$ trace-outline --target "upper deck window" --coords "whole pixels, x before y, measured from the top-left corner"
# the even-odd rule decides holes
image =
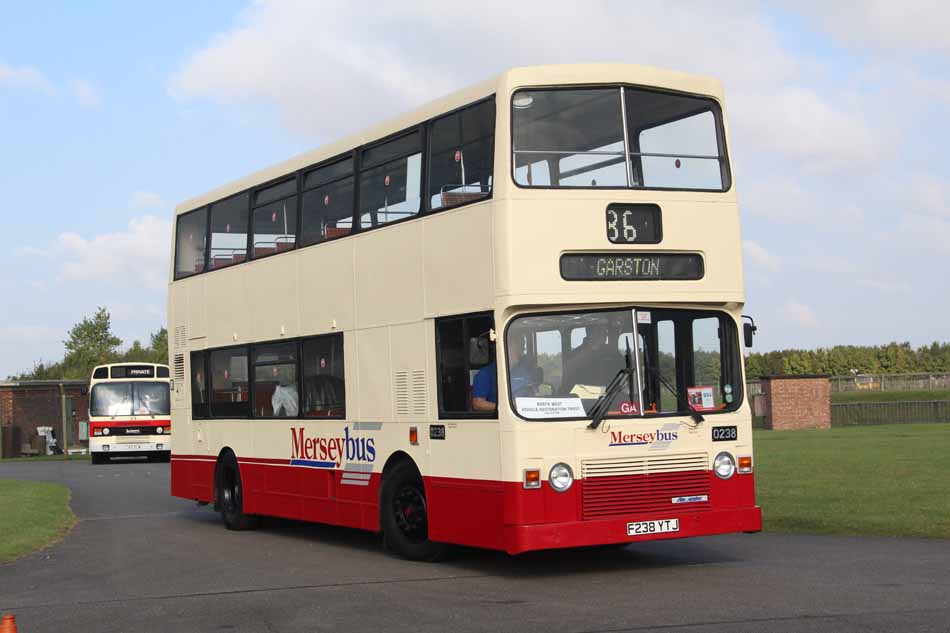
[[[494,101],[485,101],[436,120],[431,125],[429,137],[429,151],[428,158],[430,207],[434,210],[463,204],[486,198],[491,194],[494,139],[495,107]]]
[[[632,88],[604,88],[520,90],[512,98],[512,131],[514,177],[516,184],[524,187],[669,189],[723,191],[729,188],[729,176],[722,132],[720,111],[714,100],[673,93]]]
[[[296,241],[297,209],[296,178],[268,187],[257,192],[255,199],[256,207],[253,211],[253,259],[294,249]]]
[[[364,150],[362,156],[362,167],[359,177],[359,225],[362,230],[415,216],[420,211],[422,172],[421,134],[416,131],[397,139]]]
[[[207,222],[207,207],[195,211],[180,215],[177,222],[175,260],[175,279],[179,279],[203,272],[205,267],[205,253]]]
[[[302,198],[301,246],[305,246],[348,235],[352,232],[354,190],[353,161],[351,157],[311,171],[305,175],[304,186],[306,190]]]
[[[245,261],[247,254],[249,201],[247,191],[211,205],[211,239],[209,261],[209,271]]]

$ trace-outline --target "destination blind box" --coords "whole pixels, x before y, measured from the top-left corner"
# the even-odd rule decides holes
[[[628,254],[614,252],[610,253],[570,253],[562,255],[560,259],[560,272],[563,279],[570,281],[637,280],[700,280],[704,275],[704,262],[702,256],[696,253],[656,253],[640,252]]]

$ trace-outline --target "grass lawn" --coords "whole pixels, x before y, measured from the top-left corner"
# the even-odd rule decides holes
[[[89,461],[90,457],[88,454],[84,455],[61,455],[51,455],[33,456],[25,457],[7,458],[0,460],[0,464],[10,462],[43,461],[56,461],[79,460],[84,460]]]
[[[755,431],[757,503],[763,507],[764,529],[772,531],[950,538],[950,424],[908,424],[797,431]]]
[[[832,404],[847,403],[872,402],[915,401],[950,400],[950,389],[924,389],[922,390],[869,391],[837,392],[831,394]]]
[[[59,540],[77,520],[68,506],[69,490],[62,485],[49,483],[0,479],[0,563],[8,562]]]

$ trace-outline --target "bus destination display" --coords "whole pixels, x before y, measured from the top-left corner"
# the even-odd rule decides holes
[[[661,242],[662,238],[661,212],[659,206],[652,204],[627,204],[613,203],[607,206],[606,215],[607,238],[612,243],[634,243],[657,244]]]
[[[569,281],[600,280],[698,280],[704,276],[704,263],[701,255],[693,253],[639,253],[626,255],[614,253],[582,253],[561,255],[560,268],[562,278]]]

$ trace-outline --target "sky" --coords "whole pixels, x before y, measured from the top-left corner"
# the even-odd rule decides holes
[[[760,325],[755,350],[910,341],[914,346],[950,339],[950,283],[947,279],[950,244],[950,4],[932,1],[662,2],[523,0],[517,3],[484,0],[477,5],[439,1],[364,3],[280,0],[140,3],[25,3],[0,0],[0,232],[9,244],[0,254],[0,377],[28,369],[38,360],[59,360],[68,328],[103,305],[110,310],[115,331],[128,345],[164,326],[171,219],[176,203],[515,66],[551,63],[627,62],[711,75],[723,80],[742,227],[748,312]]]

